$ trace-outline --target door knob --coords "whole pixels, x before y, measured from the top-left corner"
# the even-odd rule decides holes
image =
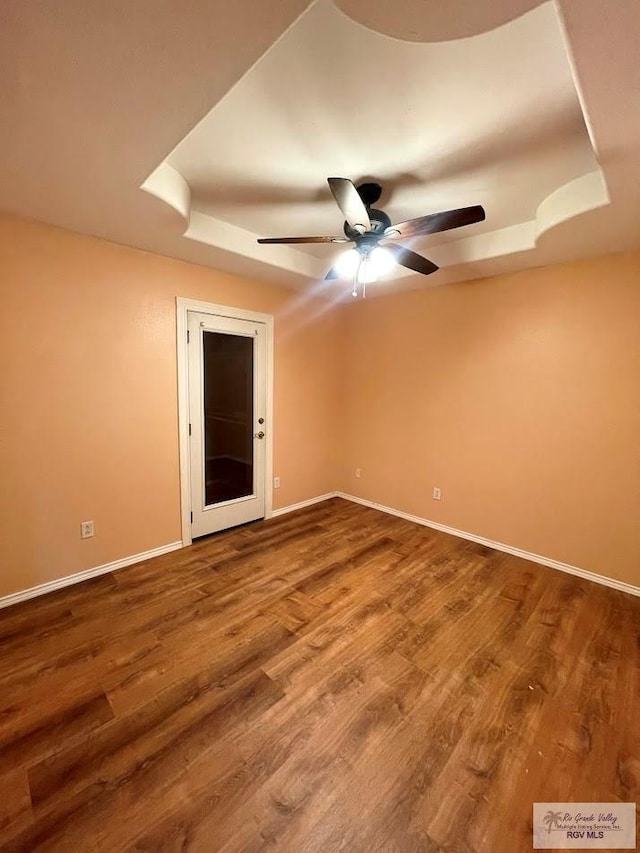
[[[257,433],[254,434],[254,437],[259,439],[263,439],[265,435],[264,430],[263,432],[262,430]]]

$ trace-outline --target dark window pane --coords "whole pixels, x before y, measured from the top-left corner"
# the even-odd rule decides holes
[[[253,494],[253,338],[216,332],[204,331],[204,410],[205,490],[206,506]]]

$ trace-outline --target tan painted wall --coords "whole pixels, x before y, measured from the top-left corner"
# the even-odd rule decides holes
[[[180,539],[175,322],[176,295],[276,314],[274,472],[282,478],[282,488],[273,494],[276,508],[334,489],[336,474],[333,465],[337,423],[336,406],[339,369],[335,344],[337,316],[285,290],[7,216],[0,218],[0,365],[0,596]],[[96,522],[96,538],[80,541],[78,525],[89,518]]]
[[[282,477],[282,488],[273,494],[275,508],[339,489],[473,533],[640,585],[640,255],[618,256],[351,304],[341,312],[281,289],[11,217],[0,217],[0,408],[0,596],[180,539],[175,336],[175,295],[276,314],[274,473]],[[79,522],[94,518],[97,537],[80,541]],[[434,484],[444,491],[440,504],[430,498]],[[362,480],[353,478],[354,467],[362,467]]]
[[[485,537],[640,586],[640,254],[615,256],[356,303],[348,307],[343,407],[345,415],[341,486],[344,491]],[[442,488],[442,502],[431,500],[433,485]],[[362,480],[352,476],[356,466],[362,468]]]

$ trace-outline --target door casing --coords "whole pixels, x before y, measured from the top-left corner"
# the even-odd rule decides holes
[[[272,490],[273,474],[273,334],[274,320],[273,315],[259,313],[222,305],[177,297],[176,304],[178,409],[182,544],[186,547],[192,543],[191,526],[191,481],[189,435],[189,398],[188,373],[187,312],[191,311],[229,318],[263,323],[266,330],[266,406],[267,426],[265,440],[265,518],[271,517],[273,496]]]

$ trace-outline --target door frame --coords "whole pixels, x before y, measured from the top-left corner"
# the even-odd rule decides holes
[[[274,316],[238,308],[179,297],[176,297],[177,371],[178,395],[178,420],[182,543],[186,547],[192,544],[191,527],[191,481],[189,439],[189,408],[187,315],[189,311],[208,314],[215,316],[264,323],[266,332],[266,416],[269,427],[266,431],[265,466],[265,518],[270,518],[272,514],[273,492],[272,488],[273,470],[273,416]]]

